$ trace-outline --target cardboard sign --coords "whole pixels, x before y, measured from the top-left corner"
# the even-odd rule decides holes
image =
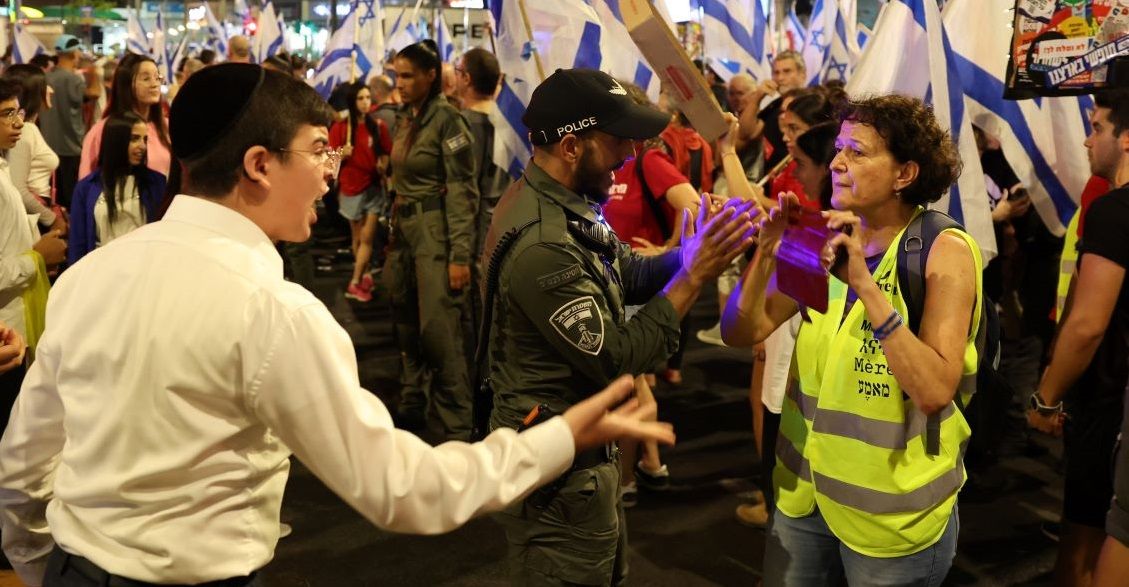
[[[696,69],[686,52],[649,0],[619,0],[620,12],[631,37],[653,70],[660,76],[664,89],[690,121],[695,130],[708,141],[714,141],[728,130],[722,111],[700,71]]]

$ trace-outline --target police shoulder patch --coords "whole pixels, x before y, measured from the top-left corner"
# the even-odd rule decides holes
[[[579,264],[573,264],[563,269],[558,271],[543,275],[537,278],[537,283],[541,290],[549,290],[571,282],[578,278],[582,275],[582,270]]]
[[[594,356],[598,355],[602,349],[604,338],[604,329],[601,311],[593,296],[584,296],[567,302],[557,309],[548,319],[556,331],[567,341],[581,351]]]
[[[470,141],[466,134],[461,133],[446,140],[445,145],[449,153],[455,153],[467,147],[470,145]]]

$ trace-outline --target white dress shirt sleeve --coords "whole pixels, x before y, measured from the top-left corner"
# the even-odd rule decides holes
[[[348,336],[321,303],[305,305],[283,317],[271,317],[271,339],[257,372],[248,376],[248,405],[296,455],[326,485],[376,525],[392,531],[431,534],[453,530],[477,514],[498,510],[563,473],[574,458],[574,441],[567,423],[560,416],[520,434],[508,429],[497,431],[480,443],[449,442],[433,448],[412,434],[396,429],[387,409],[377,397],[360,387],[354,349]]]
[[[59,455],[64,445],[63,410],[55,380],[57,358],[42,344],[37,351],[37,357],[29,369],[0,444],[0,521],[3,550],[22,581],[28,586],[35,587],[41,584],[46,568],[46,561],[54,545],[45,515],[47,505],[53,494],[53,479]]]

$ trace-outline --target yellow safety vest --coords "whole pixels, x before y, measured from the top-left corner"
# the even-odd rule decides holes
[[[792,381],[784,404],[778,440],[774,483],[780,512],[791,517],[804,517],[818,508],[832,532],[850,549],[872,557],[908,556],[932,545],[942,536],[966,476],[962,459],[971,430],[954,402],[941,412],[940,455],[930,457],[925,450],[926,417],[903,392],[889,368],[880,342],[875,339],[862,302],[856,302],[843,319],[848,287],[832,276],[829,289],[829,306],[826,315],[808,310],[811,321],[801,325],[792,366]],[[954,230],[974,252],[977,297],[964,357],[962,390],[975,378],[978,362],[975,340],[979,326],[982,261],[978,246],[969,234]],[[902,236],[899,232],[874,273],[876,282],[902,316],[907,316],[906,304],[897,286],[897,246]]]
[[[1058,280],[1055,321],[1061,321],[1065,307],[1066,301],[1077,264],[1079,254],[1077,249],[1078,239],[1078,228],[1082,214],[1080,207],[1074,214],[1072,219],[1068,226],[1060,260],[1060,270]]]

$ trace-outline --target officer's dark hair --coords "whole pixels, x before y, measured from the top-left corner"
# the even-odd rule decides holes
[[[432,39],[425,39],[406,47],[396,54],[396,58],[403,58],[410,62],[415,68],[425,72],[433,69],[435,75],[427,97],[424,102],[424,106],[442,92],[442,62],[439,57],[437,44]]]
[[[4,70],[3,78],[14,81],[20,85],[21,89],[19,97],[20,107],[24,109],[28,120],[33,120],[39,113],[46,95],[47,84],[44,71],[39,67],[29,64],[14,64]]]
[[[247,150],[255,146],[263,146],[285,162],[290,154],[280,149],[287,148],[302,125],[328,127],[334,119],[334,112],[312,87],[284,73],[266,70],[263,76],[261,84],[254,92],[245,110],[223,137],[202,154],[193,157],[188,161],[182,161],[184,192],[202,196],[223,197],[234,189],[243,173],[243,159]]]
[[[840,117],[841,122],[851,122],[871,126],[883,139],[888,150],[899,163],[916,162],[919,168],[916,179],[900,191],[900,199],[907,204],[920,205],[937,201],[959,177],[962,169],[962,163],[949,132],[941,128],[931,107],[918,98],[899,95],[883,95],[849,101]]]
[[[1095,106],[1110,110],[1109,119],[1113,126],[1114,136],[1118,136],[1123,132],[1129,129],[1129,89],[1107,89],[1094,93],[1094,100]]]
[[[463,56],[463,67],[470,79],[472,87],[477,94],[488,96],[493,96],[501,76],[501,72],[498,60],[494,54],[481,48],[476,48],[469,49]]]
[[[18,100],[22,91],[22,86],[18,83],[10,79],[0,78],[0,102],[6,101],[12,99],[16,99]]]

